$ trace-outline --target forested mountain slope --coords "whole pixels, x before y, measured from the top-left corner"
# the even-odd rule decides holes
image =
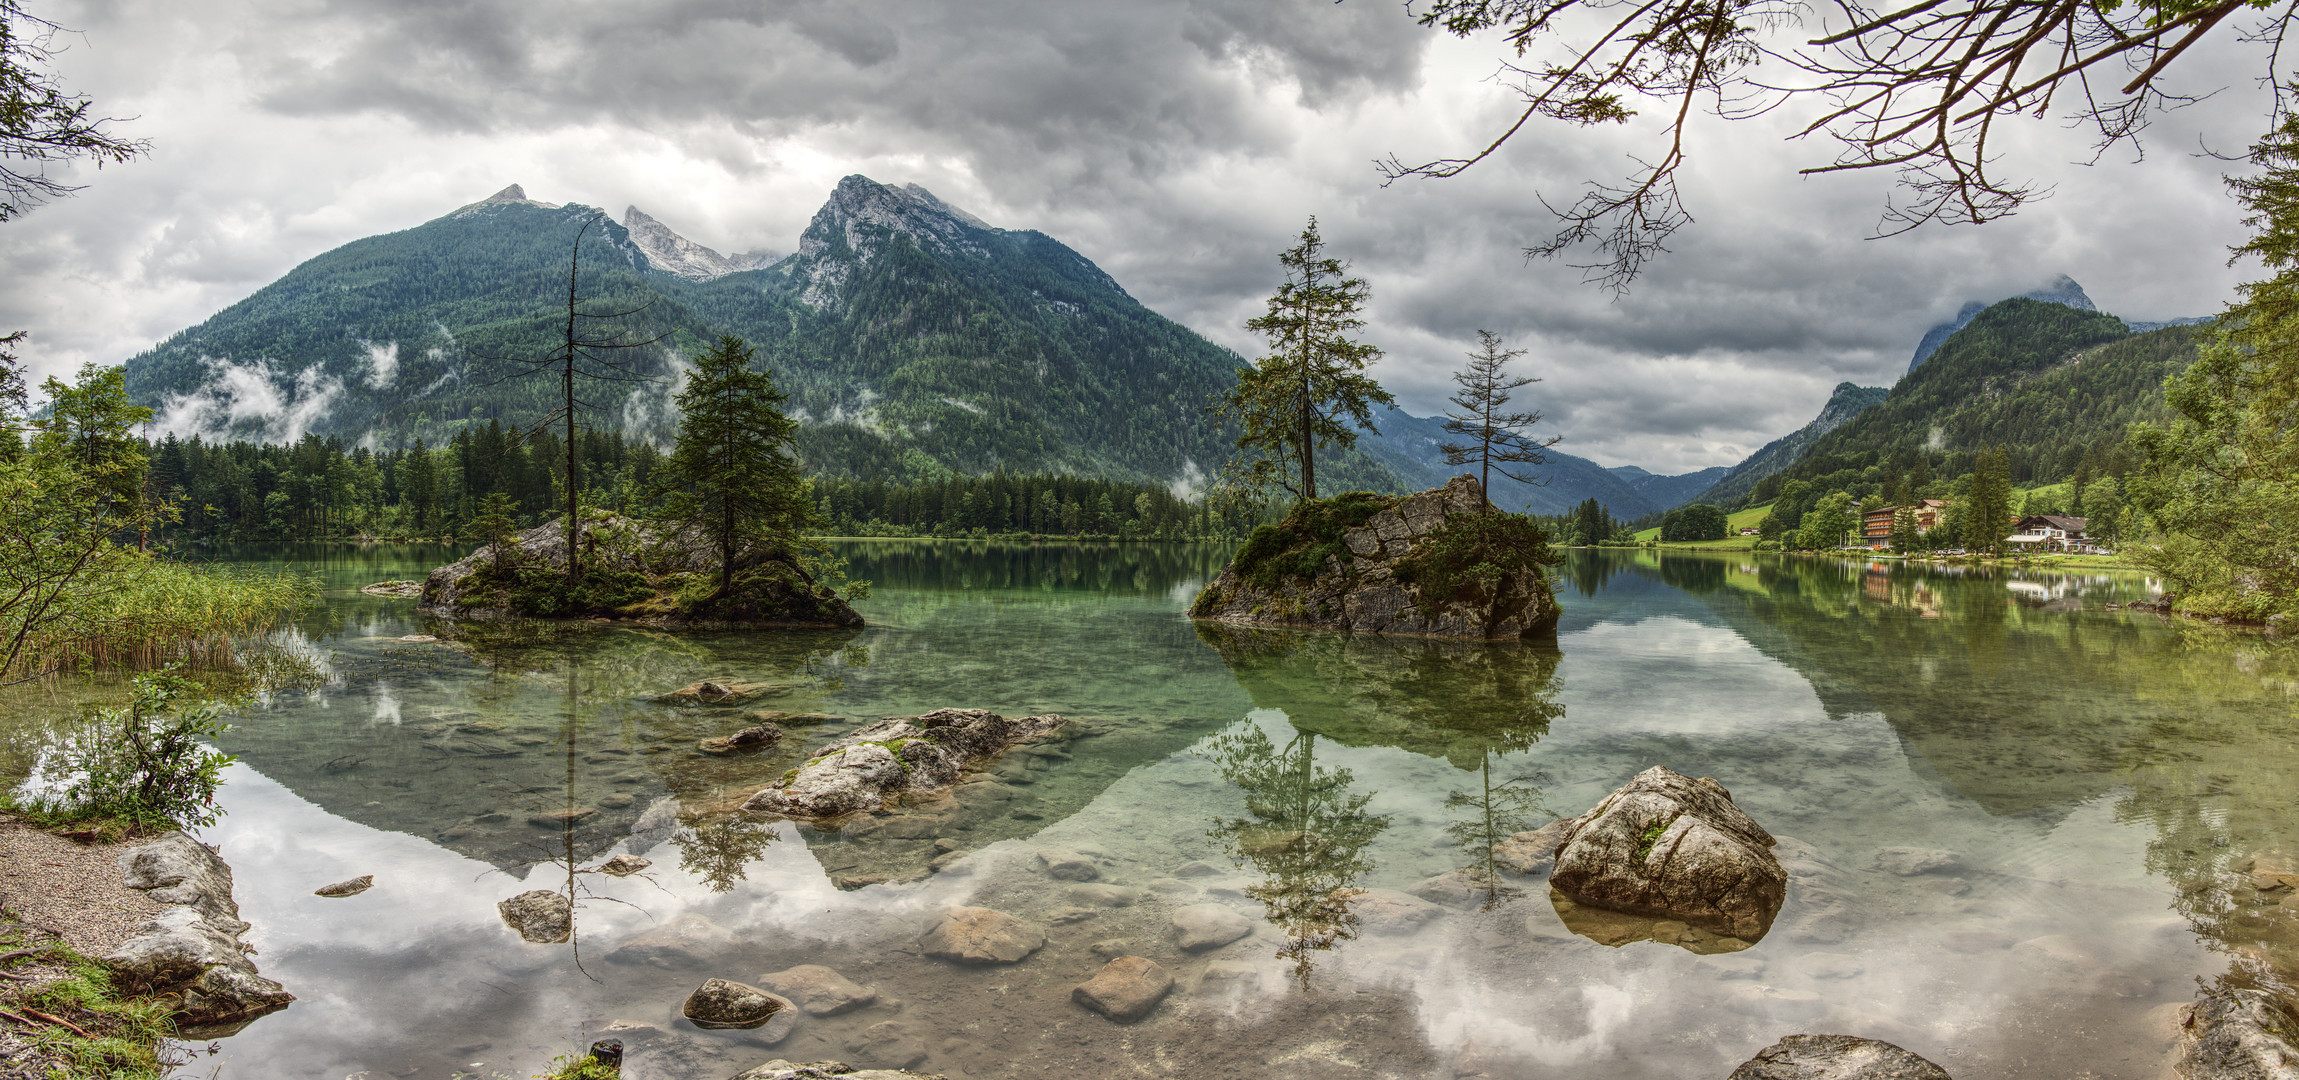
[[[2015,480],[2053,480],[2073,475],[2085,457],[2103,458],[2119,447],[2131,422],[2161,415],[2163,380],[2194,361],[2197,331],[2179,325],[2134,335],[2116,317],[2018,297],[1992,306],[1947,340],[1930,359],[1895,386],[1885,401],[1819,439],[1782,479],[1820,480],[1836,473],[1920,457],[1932,462],[1935,475],[1953,476],[1969,470],[1970,458],[1990,445],[2008,449]]]
[[[1815,419],[1803,427],[1766,445],[1724,473],[1711,487],[1685,501],[1721,505],[1740,502],[1764,479],[1793,467],[1816,441],[1884,400],[1891,391],[1881,387],[1861,387],[1849,382],[1839,383]]]

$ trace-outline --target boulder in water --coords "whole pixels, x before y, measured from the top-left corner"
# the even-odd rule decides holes
[[[964,767],[1065,724],[1065,718],[1055,714],[1010,718],[978,709],[945,709],[909,718],[888,718],[827,745],[773,786],[753,794],[742,809],[802,819],[822,819],[881,809],[896,796],[940,791],[955,783]]]
[[[926,955],[973,964],[1008,964],[1020,962],[1045,944],[1043,930],[1010,915],[986,908],[956,907],[949,910],[937,925],[919,940]]]
[[[2187,1010],[2182,1023],[2177,1071],[2182,1080],[2288,1080],[2299,1075],[2299,1020],[2266,993],[2248,989],[2218,989],[2207,992]]]
[[[1693,779],[1658,765],[1637,775],[1567,827],[1550,878],[1551,888],[1579,904],[1662,919],[1672,919],[1752,943],[1762,938],[1785,900],[1787,875],[1772,852],[1773,837],[1732,803],[1729,793],[1712,779]]]
[[[807,964],[759,976],[761,985],[791,1000],[812,1016],[831,1016],[865,1006],[876,1000],[877,990],[853,982],[829,967]]]
[[[263,977],[240,945],[239,935],[248,929],[233,899],[231,870],[212,849],[177,831],[121,856],[126,885],[170,907],[103,959],[121,990],[169,1002],[179,1033],[192,1038],[220,1038],[236,1032],[254,1019],[284,1007],[295,999],[277,983]]]
[[[787,999],[745,984],[717,978],[705,980],[683,1003],[681,1014],[696,1026],[707,1029],[760,1029],[755,1038],[770,1045],[780,1041],[795,1027],[799,1010]]]
[[[324,886],[314,891],[314,895],[332,898],[348,897],[364,892],[373,886],[373,875],[362,875],[354,878]]]
[[[1120,1023],[1138,1020],[1153,1010],[1172,988],[1174,981],[1170,973],[1154,962],[1143,957],[1127,955],[1113,959],[1086,982],[1074,988],[1072,996],[1077,1003]]]
[[[760,749],[776,745],[784,736],[783,728],[771,723],[764,723],[740,729],[728,735],[704,739],[699,742],[697,748],[705,753],[721,756],[729,755],[740,751]]]
[[[1736,1068],[1727,1080],[1951,1080],[1950,1075],[1939,1066],[1892,1043],[1846,1035],[1800,1035],[1789,1035]]]
[[[1193,617],[1260,626],[1300,626],[1371,633],[1502,639],[1552,633],[1560,613],[1545,567],[1554,560],[1544,535],[1526,519],[1496,510],[1475,478],[1463,475],[1441,487],[1396,500],[1362,491],[1302,504],[1281,523],[1256,530],[1229,565],[1198,597],[1189,611]]]
[[[567,941],[572,935],[572,903],[565,894],[551,890],[531,890],[499,902],[498,908],[503,921],[529,943],[554,944]]]

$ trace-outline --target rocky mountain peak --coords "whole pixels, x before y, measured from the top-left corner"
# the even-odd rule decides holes
[[[524,205],[550,209],[557,209],[559,204],[544,203],[528,198],[521,184],[514,183],[482,200],[464,206],[451,213],[448,217],[460,217],[502,206],[515,205]]]
[[[839,289],[853,270],[872,258],[884,233],[907,233],[920,247],[942,254],[987,255],[983,234],[1000,232],[968,212],[950,205],[915,183],[896,188],[855,173],[842,179],[802,235],[798,252],[808,284],[800,299],[814,307],[835,305]]]
[[[632,205],[626,208],[623,223],[633,242],[653,267],[673,275],[692,280],[708,280],[725,275],[734,269],[726,258],[716,251],[682,236]]]
[[[1846,380],[1838,384],[1819,414],[1809,426],[1815,435],[1831,432],[1870,407],[1880,403],[1890,393],[1886,387],[1862,387]]]

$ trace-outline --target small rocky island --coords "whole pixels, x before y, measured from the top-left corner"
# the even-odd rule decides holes
[[[1360,491],[1301,503],[1281,523],[1256,529],[1222,573],[1195,599],[1191,617],[1247,625],[1325,628],[1367,633],[1505,639],[1552,633],[1560,613],[1546,568],[1556,560],[1541,529],[1528,519],[1494,509],[1476,478],[1463,475],[1438,488],[1398,499]]]
[[[432,571],[421,588],[418,611],[445,617],[627,618],[655,626],[697,628],[752,626],[847,628],[862,626],[863,618],[828,584],[818,580],[802,561],[786,551],[747,553],[736,564],[729,587],[720,592],[717,554],[707,543],[617,514],[598,512],[587,516],[577,534],[583,573],[569,581],[565,522],[555,520],[511,535],[506,543],[485,545],[465,558]]]

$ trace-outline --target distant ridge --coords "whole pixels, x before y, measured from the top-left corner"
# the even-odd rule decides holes
[[[1862,387],[1847,381],[1838,384],[1816,418],[1796,431],[1773,441],[1728,470],[1713,486],[1686,501],[1723,505],[1743,497],[1766,477],[1789,469],[1800,461],[1808,449],[1823,437],[1886,399],[1891,391],[1881,387]]]

